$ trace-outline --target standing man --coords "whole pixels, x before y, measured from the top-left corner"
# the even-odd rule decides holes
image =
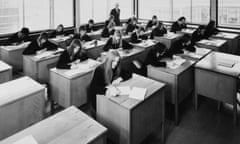
[[[110,15],[112,15],[114,17],[114,21],[116,25],[116,26],[120,26],[121,25],[120,22],[120,12],[119,5],[120,4],[116,3],[115,8],[112,9]]]

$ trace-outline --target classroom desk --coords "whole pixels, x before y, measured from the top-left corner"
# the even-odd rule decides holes
[[[195,104],[196,110],[198,107],[198,95],[201,95],[222,102],[232,104],[234,109],[233,114],[233,120],[235,125],[237,122],[237,93],[239,89],[239,85],[240,65],[240,57],[238,56],[216,52],[213,52],[207,56],[196,64],[195,67]]]
[[[216,39],[205,39],[198,41],[196,44],[197,46],[206,48],[210,49],[214,51],[225,52],[227,52],[227,42],[226,40]]]
[[[94,41],[87,42],[83,44],[83,47],[87,53],[88,57],[93,58],[91,59],[96,59],[100,56],[103,51],[103,47],[104,47],[107,41],[105,40],[98,40],[96,41],[98,42],[94,42],[97,40],[93,40]]]
[[[112,97],[100,95],[97,96],[97,120],[108,128],[109,130],[108,136],[113,142],[123,144],[140,144],[140,142],[146,138],[146,137],[160,126],[162,126],[162,141],[164,141],[164,132],[165,110],[165,102],[164,98],[165,94],[165,84],[143,77],[139,75],[133,74],[133,77],[131,79],[121,83],[120,86],[125,86],[145,88],[147,89],[147,93],[144,100],[141,101],[136,99],[132,99],[125,95],[121,95],[116,97]]]
[[[71,42],[72,40],[72,36],[68,35],[70,36],[61,36],[53,38],[50,38],[49,41],[59,46],[60,47],[65,49]]]
[[[171,48],[172,44],[181,38],[183,35],[178,33],[177,34],[173,33],[170,33],[166,34],[164,36],[158,37],[154,37],[155,40],[164,44],[165,44],[168,49]]]
[[[94,73],[95,68],[96,68],[101,64],[95,60],[89,59],[88,60],[81,62],[77,64],[77,68],[68,70],[62,69],[58,69],[54,68],[50,70],[50,89],[53,99],[53,101],[57,103],[61,106],[66,108],[72,105],[78,106],[78,107],[84,104],[86,104],[87,100],[87,92]]]
[[[229,41],[228,42],[228,46],[227,53],[234,54],[239,54],[240,52],[239,47],[238,49],[239,43],[239,34],[229,33],[223,32],[219,32],[218,34],[211,36],[214,38],[225,40]]]
[[[43,119],[44,115],[45,103],[45,91],[44,87],[30,78],[28,77],[23,77],[18,79],[1,84],[0,85],[0,90],[1,94],[0,99],[0,140],[9,136]]]
[[[190,36],[192,36],[193,32],[194,34],[195,29],[191,29],[187,28],[188,29],[184,29],[181,31],[177,31],[177,33],[184,35],[186,34]]]
[[[174,68],[168,67],[170,66],[164,67],[156,67],[149,65],[148,66],[148,77],[153,79],[167,84],[166,95],[166,100],[175,106],[175,124],[178,125],[179,121],[179,105],[187,96],[191,95],[194,89],[194,69],[193,64],[194,66],[195,61],[183,59],[182,58],[180,59],[185,61],[185,62],[177,64],[178,66]],[[175,61],[176,60],[166,59],[162,61],[166,61],[167,63],[171,63]]]
[[[101,37],[102,29],[99,29],[99,30],[88,33],[86,34],[93,40],[100,39]]]
[[[52,68],[48,66],[56,64],[60,56],[60,52],[64,51],[63,49],[59,48],[58,50],[50,51],[46,51],[40,54],[32,55],[24,55],[23,58],[23,70],[25,75],[30,77],[42,83],[48,83],[49,81],[49,69]]]
[[[12,66],[13,66],[14,69],[22,69],[23,65],[23,58],[22,54],[23,52],[27,47],[30,43],[31,42],[27,42],[16,46],[1,46],[0,49],[1,53],[1,57],[2,61],[6,62],[7,63]]]
[[[71,107],[69,108],[64,110],[38,123],[12,136],[7,138],[0,142],[0,144],[13,144],[13,143],[22,139],[28,136],[32,136],[38,144],[106,144],[106,138],[105,140],[107,129],[95,121],[90,118],[85,114],[76,108],[75,107]]]
[[[11,80],[12,78],[12,67],[2,61],[0,61],[0,84]]]

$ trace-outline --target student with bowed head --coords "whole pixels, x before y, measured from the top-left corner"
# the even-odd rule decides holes
[[[204,38],[207,39],[213,35],[218,33],[218,29],[216,28],[216,24],[214,20],[210,20],[207,26],[206,26],[204,34]]]
[[[187,27],[186,22],[186,18],[185,17],[181,17],[175,22],[174,22],[172,26],[170,31],[176,33],[177,31],[181,31],[182,29],[186,29]]]
[[[23,51],[23,55],[31,55],[35,54],[39,52],[51,50],[57,50],[58,48],[58,46],[50,42],[49,42],[48,38],[48,34],[46,32],[42,32],[44,33],[41,33],[39,37],[35,40],[31,42],[29,46]]]
[[[84,61],[88,59],[88,57],[85,53],[82,47],[81,41],[78,39],[74,39],[71,43],[61,55],[57,63],[57,66],[55,66],[59,69],[69,69],[74,68],[74,64],[76,64],[80,62]]]
[[[8,38],[7,43],[8,44],[20,44],[25,42],[30,41],[29,34],[29,29],[25,27],[22,28],[22,29],[14,34]]]
[[[87,31],[86,29],[88,29],[84,26],[80,26],[79,28],[79,32],[75,34],[74,33],[73,39],[79,39],[83,42],[87,42],[93,40],[88,36]]]
[[[89,23],[86,25],[86,29],[87,33],[89,33],[97,30],[95,26],[94,25],[94,21],[95,20],[91,19],[87,22]]]
[[[115,17],[111,16],[110,17],[106,22],[105,20],[105,25],[103,30],[101,34],[101,37],[106,38],[107,38],[113,34],[115,30],[114,29],[115,25],[114,18]]]
[[[100,60],[103,64],[96,69],[91,83],[90,86],[90,102],[92,106],[93,110],[96,110],[96,95],[98,94],[102,94],[103,96],[106,92],[106,87],[112,85],[117,85],[121,82],[129,79],[132,77],[132,73],[129,72],[125,70],[121,67],[121,58],[117,50],[111,50],[107,52],[106,55],[102,56]]]
[[[151,28],[149,29],[154,28],[155,25],[156,27],[158,23],[158,19],[156,15],[155,14],[152,18],[152,20],[150,20],[147,24],[146,29],[148,29]]]
[[[205,27],[204,25],[201,25],[193,32],[191,40],[191,43],[195,45],[196,43],[197,42],[203,39],[204,39]]]
[[[151,39],[153,39],[156,35],[157,37],[162,36],[167,33],[167,31],[162,22],[158,22],[157,26],[153,29],[151,35]]]
[[[144,28],[142,27],[138,27],[131,35],[130,42],[133,43],[139,43],[143,41],[141,40],[147,40],[148,38],[148,36],[144,34]]]
[[[107,42],[103,48],[104,51],[107,51],[111,49],[116,49],[120,48],[127,49],[131,49],[134,47],[131,45],[126,41],[122,39],[122,34],[120,30],[115,30],[114,34],[113,36],[109,38]]]
[[[137,20],[134,16],[133,18],[130,18],[129,22],[126,29],[126,32],[127,36],[128,34],[133,32],[134,30],[138,28],[137,24]]]
[[[51,37],[65,36],[63,35],[65,35],[64,26],[61,24],[59,24],[56,29],[56,30],[52,32]]]

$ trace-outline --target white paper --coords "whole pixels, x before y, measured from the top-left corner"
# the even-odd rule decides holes
[[[144,88],[133,87],[130,93],[129,98],[140,100],[144,100],[145,98],[145,97],[147,90],[148,89]]]
[[[120,86],[116,88],[119,90],[120,94],[118,95],[130,95],[131,91],[131,88],[128,86]]]
[[[27,136],[20,140],[12,144],[38,144],[37,141],[32,137],[34,136],[29,135],[31,136]]]
[[[185,62],[186,62],[186,60],[181,58],[179,58],[169,61],[167,61],[167,67],[171,69],[176,69],[180,66]]]

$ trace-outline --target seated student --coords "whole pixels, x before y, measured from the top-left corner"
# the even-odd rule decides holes
[[[58,48],[58,46],[48,41],[48,34],[44,32],[42,33],[41,33],[39,37],[35,40],[31,42],[29,46],[23,51],[23,55],[31,55],[35,54],[39,51],[50,50],[57,50]]]
[[[138,29],[137,23],[137,19],[135,17],[131,18],[131,19],[128,25],[127,24],[126,32],[127,36],[130,32],[131,34],[137,27]]]
[[[155,14],[152,18],[152,20],[150,20],[147,24],[146,29],[152,28],[158,24],[157,22],[158,22],[157,16]]]
[[[74,39],[64,52],[62,53],[57,63],[57,66],[55,66],[59,69],[70,69],[71,67],[71,63],[74,62],[79,62],[84,61],[88,59],[88,57],[83,50],[82,47],[81,41],[78,39]]]
[[[147,65],[151,65],[157,67],[166,67],[166,62],[162,62],[160,61],[164,56],[167,49],[165,45],[159,42],[154,46],[154,48],[150,50],[146,58],[145,63],[146,67]]]
[[[101,37],[106,38],[111,37],[109,36],[113,35],[114,31],[115,31],[114,29],[115,23],[114,22],[114,18],[112,15],[109,19],[109,20],[106,21],[105,24],[104,28],[101,34]]]
[[[8,44],[20,44],[24,42],[30,41],[29,34],[29,29],[25,27],[23,27],[20,31],[14,34],[8,38],[7,43]]]
[[[177,31],[181,31],[182,29],[186,29],[187,28],[186,23],[186,18],[185,17],[181,17],[175,22],[174,22],[172,26],[170,31],[176,33]]]
[[[56,29],[56,30],[52,32],[51,37],[64,36],[65,34],[64,30],[64,26],[61,24],[59,24]]]
[[[97,30],[95,26],[94,25],[94,21],[95,20],[91,19],[87,22],[89,23],[86,25],[86,29],[87,33],[89,33]]]
[[[157,37],[162,36],[167,33],[167,31],[162,22],[158,22],[158,24],[152,31],[151,35],[151,39],[153,39],[156,35]]]
[[[195,45],[195,43],[203,39],[204,39],[205,26],[201,25],[193,32],[191,40],[191,43]]]
[[[103,65],[102,65],[96,69],[92,80],[89,88],[90,92],[89,97],[90,95],[90,102],[95,111],[96,109],[96,95],[99,94],[105,94],[106,90],[106,86],[112,85],[116,85],[123,81],[130,79],[132,76],[133,75],[129,72],[121,68],[121,59],[119,54],[116,50],[112,50],[108,52],[107,52],[106,56],[102,57],[102,59]]]
[[[210,21],[206,27],[205,30],[204,34],[204,38],[207,39],[213,35],[218,33],[218,29],[216,28],[215,21],[214,20],[210,20]]]
[[[189,35],[185,34],[182,38],[173,43],[173,44],[170,48],[166,53],[167,53],[167,56],[171,57],[175,54],[181,54],[185,52],[183,51],[184,49],[189,51],[194,52],[195,50],[194,44],[193,46],[191,43],[191,37]]]
[[[104,51],[107,51],[111,49],[116,49],[120,48],[127,49],[131,49],[134,47],[131,45],[126,41],[122,39],[122,35],[120,31],[121,30],[115,30],[114,35],[110,38],[108,40],[106,44],[103,48]]]
[[[138,27],[131,35],[130,42],[133,43],[139,43],[143,41],[141,40],[147,40],[148,38],[148,36],[146,35],[144,35],[144,28],[142,27]]]
[[[82,26],[83,27],[79,27],[79,33],[75,34],[73,37],[73,39],[79,39],[83,42],[87,42],[92,40],[87,34],[86,27]]]

